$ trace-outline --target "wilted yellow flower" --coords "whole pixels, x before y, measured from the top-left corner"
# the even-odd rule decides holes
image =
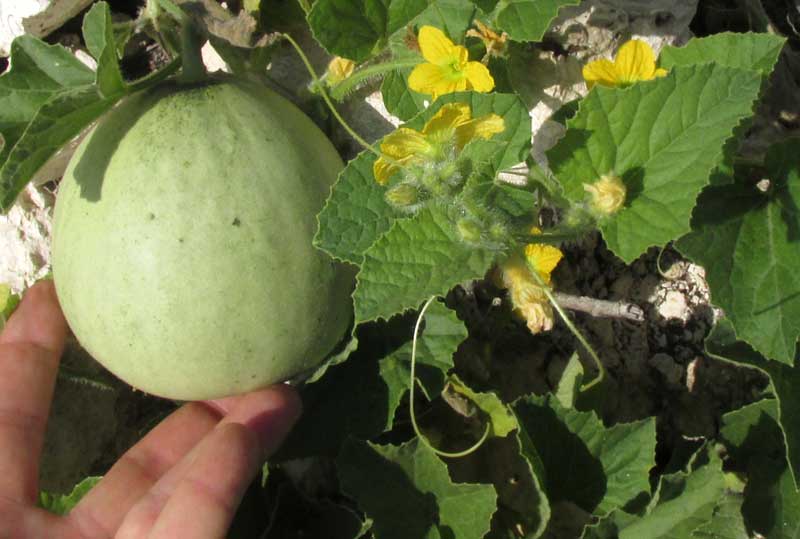
[[[352,75],[356,65],[354,61],[337,56],[332,59],[329,64],[327,69],[326,80],[330,86],[337,84]]]
[[[602,59],[590,62],[583,67],[583,76],[590,89],[596,84],[611,87],[623,87],[628,86],[638,81],[646,81],[667,75],[667,70],[656,67],[655,55],[652,49],[646,42],[639,40],[630,40],[620,47],[613,61]]]
[[[380,146],[383,156],[374,161],[373,170],[376,181],[382,185],[386,184],[391,176],[402,167],[426,160],[443,159],[442,150],[451,142],[458,152],[470,141],[476,138],[488,139],[505,130],[504,119],[493,112],[473,120],[470,107],[462,103],[449,103],[442,106],[439,110],[425,125],[421,131],[402,127],[386,136]]]
[[[545,284],[549,286],[551,282],[551,274],[562,258],[563,254],[561,250],[551,245],[533,243],[526,245],[524,251],[526,260],[530,268],[536,272]]]
[[[583,185],[585,191],[590,194],[590,206],[595,213],[604,216],[612,215],[621,209],[625,202],[627,189],[625,185],[618,176],[611,174],[606,174],[594,183]]]
[[[465,35],[479,38],[484,44],[487,56],[500,57],[505,53],[507,39],[508,37],[506,33],[498,34],[480,21],[476,19],[474,21],[477,30],[469,29]]]
[[[517,255],[513,255],[501,265],[501,285],[508,290],[514,311],[519,316],[524,319],[529,330],[534,334],[550,330],[553,325],[554,319],[552,306],[542,288],[534,278],[527,261]],[[551,279],[547,273],[547,282]]]
[[[414,68],[408,79],[409,86],[412,90],[425,94],[431,94],[434,100],[441,95],[459,91],[472,90],[480,92],[490,92],[494,87],[494,81],[486,66],[477,61],[468,61],[468,52],[466,48],[455,44],[439,29],[431,26],[422,26],[419,32],[418,41],[421,52],[426,62],[418,65]]]

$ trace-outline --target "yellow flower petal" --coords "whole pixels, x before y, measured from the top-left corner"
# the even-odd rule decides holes
[[[545,244],[528,244],[525,248],[525,256],[528,263],[538,274],[545,283],[549,285],[551,279],[550,275],[563,257],[561,250],[556,247]]]
[[[590,62],[583,67],[582,74],[590,90],[595,84],[612,87],[618,84],[617,70],[615,64],[609,60],[605,59],[601,59]]]
[[[476,138],[490,139],[495,134],[503,132],[505,129],[504,119],[497,114],[491,113],[465,123],[456,128],[456,145],[460,150],[470,141]]]
[[[514,312],[525,320],[528,328],[534,334],[551,329],[553,325],[553,310],[542,288],[536,283],[526,262],[517,255],[513,255],[500,266],[500,278],[502,286],[508,289]]]
[[[487,67],[479,62],[473,62],[468,62],[463,69],[463,72],[468,82],[467,89],[469,89],[484,93],[489,92],[494,88],[495,83]]]
[[[435,27],[426,25],[421,27],[418,36],[418,43],[423,56],[426,61],[438,65],[447,65],[452,63],[459,58],[458,51],[454,50],[457,46],[439,29]]]
[[[468,105],[461,103],[449,103],[442,106],[437,112],[425,125],[422,131],[423,134],[427,135],[450,130],[455,129],[471,120],[471,111]]]
[[[408,80],[408,84],[411,89],[422,94],[435,94],[437,89],[445,88],[449,87],[450,82],[447,78],[448,72],[440,66],[429,63],[423,63],[415,66],[410,75]]]
[[[430,151],[431,146],[422,134],[410,128],[399,128],[384,138],[380,146],[382,153],[394,160],[402,160],[422,154],[423,155]]]
[[[645,42],[640,40],[630,40],[620,47],[615,58],[615,62],[618,77],[621,82],[629,84],[638,81],[650,80],[654,78],[656,69],[654,50]]]
[[[335,85],[349,77],[353,73],[355,66],[355,62],[346,58],[338,57],[334,57],[330,62],[327,69],[327,82],[331,85]]]
[[[668,75],[668,70],[667,70],[663,68],[657,68],[655,71],[655,78],[659,78]]]
[[[376,181],[379,185],[385,185],[393,174],[399,170],[399,167],[386,161],[382,156],[373,163],[373,174]]]

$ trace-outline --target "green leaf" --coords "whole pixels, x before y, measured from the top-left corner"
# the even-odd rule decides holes
[[[381,90],[384,103],[390,113],[403,120],[407,120],[425,109],[424,103],[426,99],[424,95],[413,91],[409,88],[407,80],[412,69],[404,69],[390,72],[383,81],[381,86]]]
[[[693,532],[691,537],[694,539],[751,539],[746,527],[742,513],[743,498],[740,494],[730,493],[723,497],[722,501],[715,507],[710,521],[702,525]]]
[[[693,38],[686,45],[679,47],[667,46],[662,49],[659,58],[659,65],[664,68],[671,69],[677,66],[686,66],[705,63],[715,63],[723,66],[740,69],[757,71],[766,76],[771,73],[786,39],[778,35],[765,33],[736,33],[726,32],[701,38]]]
[[[396,221],[390,230],[373,244],[366,252],[363,264],[357,278],[357,285],[354,294],[356,324],[380,318],[387,319],[393,315],[418,306],[421,302],[434,295],[443,295],[453,286],[461,282],[482,277],[493,262],[498,253],[473,247],[462,242],[453,224],[453,219],[443,208],[427,207],[413,218]]]
[[[489,531],[491,518],[496,509],[497,495],[491,485],[457,484],[451,480],[446,465],[426,446],[414,440],[400,446],[388,446],[375,445],[351,439],[344,446],[337,460],[340,481],[345,492],[356,500],[359,506],[374,522],[372,529],[375,539],[447,538],[480,539]]]
[[[315,245],[338,259],[355,264],[361,264],[363,260],[363,253],[384,233],[389,230],[395,218],[395,212],[384,199],[385,189],[375,181],[372,168],[377,156],[365,150],[349,163],[340,174],[331,194],[319,216],[320,227],[314,240]]]
[[[584,200],[583,182],[591,182],[610,172],[622,178],[629,190],[625,207],[601,225],[602,234],[612,251],[627,262],[631,262],[651,246],[664,244],[688,232],[691,212],[700,191],[708,184],[710,172],[721,162],[723,145],[740,121],[752,114],[753,103],[759,93],[761,78],[759,73],[708,64],[673,69],[668,76],[622,89],[613,89],[596,86],[582,102],[576,116],[569,121],[566,134],[548,154],[551,167],[565,187],[565,196],[574,201]]]
[[[373,354],[357,350],[349,360],[341,364],[330,367],[321,379],[304,387],[301,392],[304,412],[277,454],[273,458],[275,462],[320,455],[335,456],[346,439],[351,436],[366,439],[372,438],[391,428],[395,412],[408,386],[408,378],[393,378],[383,373],[383,362],[379,362]]]
[[[101,477],[87,477],[75,486],[69,495],[58,494],[53,494],[42,491],[39,495],[39,499],[38,503],[40,507],[55,514],[63,516],[68,514],[83,497],[87,493],[103,478]]]
[[[800,494],[796,489],[792,475],[783,459],[773,459],[765,455],[760,455],[753,460],[748,468],[748,481],[745,491],[745,499],[742,509],[747,526],[767,539],[795,539],[800,536]]]
[[[766,373],[770,378],[773,392],[778,401],[778,420],[783,432],[790,469],[796,483],[800,475],[800,425],[795,419],[800,416],[800,398],[796,389],[800,386],[800,366],[789,366],[783,363],[766,359],[746,343],[738,340],[729,320],[721,320],[714,328],[705,341],[706,352],[709,356],[726,361],[758,369]]]
[[[409,22],[427,6],[426,0],[316,0],[308,16],[308,21],[314,36],[329,53],[360,62],[379,52],[386,44],[388,37]]]
[[[615,511],[597,525],[588,527],[583,537],[587,539],[605,539],[613,537],[620,539],[684,539],[692,536],[693,532],[706,526],[712,522],[714,512],[724,492],[725,482],[720,459],[712,453],[709,463],[690,472],[681,472],[661,477],[658,489],[650,506],[642,517],[627,514],[620,510]]]
[[[88,125],[112,107],[119,97],[102,98],[94,86],[85,86],[59,92],[40,108],[11,152],[0,170],[0,210],[4,211],[11,207],[18,194],[33,176],[61,147],[79,134]]]
[[[778,422],[779,412],[778,402],[774,399],[764,399],[723,416],[720,432],[734,466],[747,472],[744,502],[741,508],[747,527],[771,539],[795,538],[800,536],[800,495],[795,488],[790,469],[787,465],[784,435]]]
[[[770,187],[766,193],[741,179],[732,185],[711,187],[701,195],[693,222],[693,231],[678,242],[677,247],[686,256],[706,268],[713,302],[723,308],[735,327],[737,335],[767,357],[789,365],[793,365],[800,333],[800,275],[795,269],[800,263],[800,251],[797,244],[800,232],[800,165],[797,161],[800,140],[790,140],[769,149],[765,160]]]
[[[95,74],[68,50],[59,45],[50,45],[29,35],[24,35],[15,39],[11,45],[9,69],[0,76],[0,158],[1,168],[9,153],[41,106],[57,93],[65,89],[93,84]],[[0,189],[0,198],[5,198],[4,193]]]
[[[484,539],[507,539],[520,537],[521,532],[526,539],[537,538],[543,533],[550,518],[550,507],[542,486],[543,482],[534,470],[532,463],[522,454],[533,451],[528,440],[524,451],[519,431],[502,438],[490,438],[475,452],[463,458],[453,459],[448,463],[452,477],[458,482],[476,483],[490,481],[498,494],[498,510],[492,519],[492,529]]]
[[[397,409],[410,385],[410,372],[411,342],[406,342],[393,351],[378,349],[375,340],[382,347],[395,338],[382,331],[373,330],[377,335],[359,341],[359,347],[346,362],[330,367],[320,379],[305,386],[301,393],[305,411],[275,458],[280,461],[317,455],[334,456],[348,436],[353,436],[362,439],[371,439],[390,429]],[[444,386],[445,375],[454,365],[452,357],[459,345],[467,336],[466,328],[453,311],[436,301],[426,312],[425,323],[418,340],[416,372],[429,398],[438,395]],[[411,338],[412,324],[405,324],[398,340],[407,341]]]
[[[621,507],[643,492],[649,492],[649,471],[655,464],[655,422],[653,418],[629,424],[621,424],[606,428],[594,412],[585,413],[562,407],[556,399],[528,397],[517,401],[513,407],[521,428],[532,442],[546,472],[546,490],[550,502],[570,501],[589,513],[601,516]]]
[[[85,16],[83,22],[83,34],[88,50],[97,61],[97,68],[96,83],[103,97],[110,97],[125,92],[125,86],[118,61],[116,46],[113,33],[113,26],[109,5],[105,2],[95,3]]]
[[[581,0],[500,0],[495,9],[494,15],[497,28],[506,32],[513,41],[540,41],[552,22],[557,16],[561,7],[578,5]]]
[[[519,425],[516,418],[507,405],[501,401],[499,397],[493,392],[479,392],[475,391],[469,387],[456,376],[458,375],[452,374],[448,383],[447,388],[458,394],[462,395],[488,416],[491,428],[490,434],[495,437],[505,437],[511,432],[519,428]]]
[[[458,347],[467,338],[467,331],[462,321],[459,320],[455,313],[439,302],[433,302],[425,314],[424,326],[418,337],[415,375],[419,378],[427,398],[431,399],[440,393],[445,385],[445,378],[450,369],[454,367],[453,357]],[[409,341],[394,352],[381,361],[380,368],[384,380],[396,380],[406,388],[410,388],[410,364],[413,344]]]

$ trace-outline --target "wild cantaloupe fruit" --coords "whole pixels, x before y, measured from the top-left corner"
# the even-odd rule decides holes
[[[352,318],[352,272],[312,246],[318,214],[343,163],[326,136],[296,107],[264,86],[224,77],[189,86],[169,82],[127,98],[100,120],[76,151],[59,188],[54,219],[52,263],[58,296],[70,326],[81,344],[109,370],[134,387],[159,396],[183,400],[208,399],[246,392],[286,379],[316,366],[342,337]]]

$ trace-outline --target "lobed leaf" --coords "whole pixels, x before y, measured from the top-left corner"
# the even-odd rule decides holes
[[[385,46],[389,36],[409,22],[427,6],[426,0],[317,0],[308,15],[308,21],[314,36],[325,49],[332,54],[344,57],[359,62],[367,59],[378,52]]]
[[[387,319],[393,315],[418,306],[421,302],[434,295],[442,295],[458,283],[482,277],[492,264],[498,253],[469,245],[461,240],[450,216],[445,209],[437,207],[427,207],[412,219],[397,220],[389,231],[379,239],[366,251],[354,294],[356,324],[380,318]]]
[[[355,264],[361,264],[363,260],[363,253],[384,233],[389,230],[395,218],[395,212],[384,199],[385,188],[376,183],[373,173],[373,166],[376,156],[370,152],[365,151],[349,162],[345,168],[339,175],[325,206],[319,215],[319,228],[314,240],[314,244],[338,259]]]
[[[766,33],[738,33],[726,32],[705,37],[691,39],[686,45],[679,47],[667,46],[662,49],[659,58],[660,67],[671,69],[677,66],[686,66],[707,63],[715,63],[723,66],[740,69],[757,71],[767,77],[772,71],[777,61],[786,39],[778,35]]]
[[[789,140],[770,149],[765,160],[770,188],[764,193],[745,178],[740,178],[731,185],[714,186],[705,191],[699,199],[692,224],[693,231],[678,241],[676,246],[684,255],[705,267],[713,302],[725,310],[739,337],[767,357],[791,366],[795,360],[800,329],[800,274],[795,270],[800,264],[800,165],[797,161],[800,140]]]
[[[649,471],[655,464],[655,418],[628,424],[621,424],[606,428],[594,412],[582,412],[564,407],[554,398],[529,397],[518,400],[513,407],[522,431],[532,442],[546,474],[546,491],[550,502],[570,501],[589,513],[602,516],[622,507],[642,492],[649,492]]]
[[[95,120],[112,107],[120,96],[102,98],[94,86],[84,86],[62,91],[55,95],[43,105],[39,109],[16,144],[10,152],[7,159],[0,169],[0,208],[4,211],[11,207],[19,193],[33,176],[61,147],[80,134],[86,126]]]
[[[446,466],[428,447],[414,440],[400,446],[372,444],[351,439],[344,446],[336,462],[343,490],[353,498],[370,519],[374,520],[372,531],[376,539],[397,539],[454,537],[460,539],[480,539],[489,531],[491,516],[496,510],[497,495],[491,485],[465,484],[452,483]]]
[[[50,45],[29,35],[22,35],[14,40],[11,46],[9,69],[0,76],[0,130],[2,134],[0,146],[0,168],[6,160],[10,151],[22,135],[28,123],[33,119],[40,107],[60,91],[92,84],[95,74],[68,50],[60,45]],[[0,198],[7,198],[0,187]]]
[[[102,97],[112,97],[125,91],[125,84],[121,72],[117,56],[117,49],[114,37],[110,8],[106,2],[102,1],[93,5],[83,19],[83,34],[88,50],[97,61],[96,84]]]
[[[783,433],[790,470],[796,484],[800,486],[800,427],[796,419],[800,413],[800,398],[797,393],[797,389],[800,385],[800,367],[792,366],[765,358],[746,343],[738,340],[730,321],[722,320],[714,328],[705,341],[706,353],[713,357],[726,361],[758,369],[767,374],[770,378],[773,392],[777,400],[778,409],[777,418]]]
[[[501,30],[507,32],[510,38],[516,41],[540,41],[552,22],[557,16],[560,9],[566,6],[574,6],[579,4],[581,0],[500,0],[495,7],[494,15],[496,26]]]
[[[625,207],[601,225],[602,234],[612,251],[627,262],[631,262],[651,246],[664,244],[688,232],[691,212],[700,191],[708,184],[710,172],[721,162],[724,144],[740,121],[752,114],[753,104],[759,93],[761,78],[757,72],[740,70],[711,64],[673,68],[668,76],[622,89],[595,87],[581,103],[578,113],[569,121],[566,134],[548,154],[551,167],[565,188],[565,195],[576,202],[585,199],[583,185],[611,172],[622,178],[628,190]]]
[[[586,528],[583,539],[637,539],[645,537],[649,539],[683,539],[693,536],[694,531],[701,530],[712,522],[714,512],[724,493],[725,482],[719,457],[712,453],[710,462],[690,472],[683,472],[662,476],[654,498],[644,515],[640,517],[616,510],[597,524]]]

